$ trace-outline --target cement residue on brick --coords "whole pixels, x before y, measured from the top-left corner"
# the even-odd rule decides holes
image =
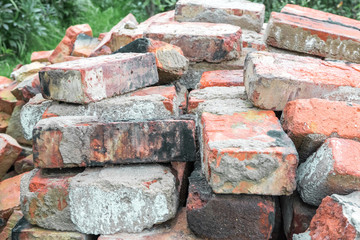
[[[175,183],[175,178],[172,174],[169,168],[158,165],[145,165],[141,166],[126,166],[115,168],[115,167],[99,169],[88,169],[81,174],[77,175],[70,183],[70,199],[71,219],[78,228],[80,232],[96,234],[112,234],[118,232],[140,232],[145,228],[149,228],[156,224],[167,221],[175,216],[177,208],[177,200],[178,198]]]

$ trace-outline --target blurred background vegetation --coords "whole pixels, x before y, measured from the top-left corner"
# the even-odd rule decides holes
[[[67,28],[71,25],[87,23],[91,26],[95,38],[100,33],[108,31],[125,16],[130,12],[134,14],[139,22],[145,21],[148,17],[160,12],[173,9],[177,0],[0,0],[0,76],[9,76],[13,68],[19,63],[24,64],[29,63],[31,54],[34,51],[50,50],[55,48],[63,37]],[[346,0],[342,1],[336,0],[252,0],[255,2],[261,2],[265,4],[266,8],[266,22],[272,11],[278,11],[288,3],[296,4],[360,20],[360,0]]]

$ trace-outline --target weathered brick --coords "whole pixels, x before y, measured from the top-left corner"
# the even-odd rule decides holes
[[[334,138],[328,138],[325,142],[317,151],[317,152],[309,157],[306,162],[300,165],[297,171],[297,179],[298,189],[304,202],[316,206],[320,204],[322,199],[331,194],[348,194],[354,191],[360,191],[360,143],[356,141],[346,139]]]
[[[298,163],[298,155],[294,146],[290,139],[283,131],[279,122],[273,111],[262,111],[248,110],[250,111],[220,116],[208,113],[203,113],[201,122],[202,130],[202,159],[203,169],[211,187],[215,193],[238,194],[242,193],[249,194],[272,195],[289,195],[296,189],[295,174]]]
[[[40,84],[39,75],[38,74],[34,74],[34,75],[27,78],[17,85],[11,90],[12,95],[14,95],[17,100],[22,100],[27,102],[33,97],[37,94],[41,93],[41,88]]]
[[[31,62],[49,62],[49,58],[53,52],[53,50],[48,50],[50,51],[42,51],[32,52],[31,57]]]
[[[334,194],[323,199],[315,215],[310,224],[308,232],[308,239],[341,239],[354,240],[358,239],[360,232],[360,228],[359,224],[360,220],[360,203],[360,192],[355,192],[345,196]]]
[[[6,224],[6,222],[15,209],[20,207],[20,184],[21,178],[24,174],[20,175],[18,175],[0,182],[0,230],[2,227],[2,225]]]
[[[287,5],[280,13],[272,12],[266,33],[266,43],[275,47],[287,49],[293,51],[302,52],[323,57],[327,57],[360,63],[360,22],[355,20],[316,10],[307,8],[303,8],[296,6]]]
[[[273,197],[269,196],[243,195],[218,195],[213,193],[204,176],[198,170],[193,172],[189,180],[189,195],[187,203],[187,217],[189,228],[198,236],[205,239],[225,239],[229,240],[248,239],[269,239],[275,224],[275,202]]]
[[[34,168],[33,158],[33,154],[30,155],[15,161],[14,164],[14,166],[15,172],[19,174],[33,170]]]
[[[278,110],[283,110],[287,102],[298,99],[318,98],[339,101],[347,101],[360,102],[360,65],[341,62],[324,61],[319,59],[281,54],[262,52],[253,52],[248,54],[245,62],[244,77],[244,82],[249,100],[253,102],[255,106],[265,109]]]
[[[175,20],[182,22],[202,22],[221,23],[225,23],[240,26],[241,28],[248,29],[260,32],[262,25],[264,22],[265,12],[265,8],[264,4],[249,2],[251,1],[242,1],[220,0],[215,1],[199,0],[180,0],[176,2],[175,11]]]
[[[19,83],[23,81],[29,77],[33,77],[35,73],[36,74],[44,67],[48,64],[47,63],[33,62],[32,63],[21,66],[20,68],[16,70],[11,73],[11,78]]]
[[[10,79],[6,77],[0,76],[0,88],[2,89],[6,87],[12,83],[13,81]]]
[[[268,49],[264,39],[264,34],[263,30],[259,33],[253,31],[247,30],[242,30],[242,35],[243,49],[248,48],[250,48],[259,51],[265,51]]]
[[[189,162],[171,162],[171,167],[174,171],[177,181],[177,190],[179,194],[179,206],[185,206],[186,201],[188,192],[188,178],[190,174],[193,164]]]
[[[114,37],[116,33],[128,28],[129,28],[130,25],[134,26],[138,25],[138,23],[135,17],[130,13],[112,28],[109,32],[105,33],[101,40],[101,41],[97,46],[92,52],[93,55],[97,55],[101,50],[104,46],[109,46],[112,52],[118,49],[119,47],[113,45],[112,41],[117,41],[113,39],[117,37]],[[125,45],[128,43],[124,44]]]
[[[18,144],[16,140],[10,136],[6,134],[1,133],[0,136],[0,179],[3,177],[13,164],[22,150],[22,147]]]
[[[199,62],[203,61],[214,62],[219,62],[227,60],[231,60],[239,58],[241,54],[242,43],[241,38],[241,29],[237,26],[225,24],[202,23],[192,22],[173,22],[169,23],[154,23],[149,26],[143,36],[150,38],[170,43],[179,47],[183,50],[185,56],[191,61]]]
[[[327,137],[336,136],[343,138],[355,139],[360,140],[360,126],[356,126],[359,121],[360,123],[360,105],[353,103],[320,99],[299,99],[287,103],[283,111],[282,120],[282,125],[285,131],[293,141],[297,147],[301,146],[306,136],[312,134],[319,134]]]
[[[70,55],[71,55],[73,48],[75,42],[77,37],[80,33],[83,33],[87,35],[92,36],[92,32],[91,27],[87,24],[83,24],[81,25],[77,25],[71,26],[67,29],[64,37],[54,50],[48,59],[52,63],[57,63],[66,61],[71,59]]]
[[[192,120],[166,120],[114,122],[112,123],[95,122],[93,117],[59,117],[41,120],[34,129],[34,160],[35,166],[45,168],[55,168],[85,166],[102,166],[106,164],[143,163],[148,162],[195,161],[195,122]]]
[[[70,184],[70,191],[69,195],[70,199],[71,219],[78,228],[80,232],[96,234],[113,234],[117,232],[140,232],[145,228],[149,228],[156,224],[164,222],[175,217],[178,204],[178,196],[175,185],[176,181],[174,176],[169,168],[158,165],[146,164],[148,165],[113,167],[94,169],[87,169],[82,173],[73,178]]]
[[[8,127],[11,116],[12,115],[10,115],[6,113],[0,112],[0,133],[5,133],[7,128]]]
[[[283,219],[283,226],[287,239],[292,239],[293,234],[304,233],[308,228],[312,219],[316,212],[316,207],[307,204],[302,201],[297,191],[293,191],[295,192],[290,196],[281,196],[281,207]]]
[[[25,218],[21,218],[12,231],[12,240],[35,240],[39,239],[44,240],[55,240],[53,239],[60,240],[95,240],[96,236],[84,234],[79,232],[57,231],[53,230],[49,230],[41,228],[31,225],[27,222]]]
[[[225,114],[232,114],[235,112],[242,112],[254,109],[252,104],[246,100],[247,96],[244,87],[240,86],[241,87],[212,87],[201,89],[194,90],[190,92],[188,100],[188,113],[194,113],[201,117],[202,113],[207,112],[220,115]]]
[[[144,53],[149,52],[154,53],[159,76],[159,84],[164,84],[172,82],[178,79],[187,71],[189,63],[188,59],[184,56],[182,51],[179,47],[167,43],[146,38],[140,38],[128,44],[113,53],[125,53],[129,52],[138,53]]]
[[[75,103],[87,103],[96,101],[125,93],[158,83],[158,77],[154,55],[150,53],[145,54],[129,53],[123,53],[121,54],[107,55],[51,65],[44,68],[39,72],[40,80],[44,97],[60,101]]]
[[[214,86],[223,87],[240,86],[244,86],[243,81],[243,70],[218,70],[216,71],[208,71],[203,73],[201,78],[200,81],[199,87],[200,89],[208,87],[216,87]]]
[[[18,83],[16,83],[15,81],[13,82],[4,88],[0,90],[0,112],[4,112],[8,114],[12,114],[16,105],[18,102],[18,101],[14,95],[10,92],[15,88],[17,87]]]
[[[44,101],[41,96],[37,96],[24,106],[21,111],[21,124],[24,134],[27,139],[32,139],[32,131],[37,122],[42,118],[46,118],[60,116],[98,116],[101,121],[112,122],[123,120],[152,120],[167,119],[179,116],[179,107],[183,97],[176,90],[174,86],[157,86],[145,88],[119,96],[84,105],[77,105],[64,103],[60,103],[55,101]]]
[[[94,49],[97,47],[100,42],[97,38],[94,38],[83,33],[80,33],[77,37],[75,42],[74,43],[73,49],[71,53],[72,56],[81,57],[89,57]],[[112,53],[109,50],[108,54]]]
[[[152,228],[139,233],[121,233],[110,235],[103,235],[99,236],[98,240],[168,240],[172,239],[174,240],[178,239],[185,240],[197,240],[201,239],[197,237],[189,230],[187,221],[186,210],[185,208],[181,208],[178,212],[177,216],[169,222],[160,225],[156,225]]]
[[[2,231],[0,226],[0,239],[5,240],[12,240],[11,236],[12,230],[16,225],[19,220],[23,217],[21,210],[14,210],[10,217],[6,223],[6,224]]]
[[[8,123],[8,126],[5,133],[16,139],[17,142],[24,145],[32,145],[32,141],[27,140],[24,136],[24,132],[21,126],[20,119],[20,114],[21,110],[25,103],[22,101],[18,101],[18,102],[15,107],[10,119]]]

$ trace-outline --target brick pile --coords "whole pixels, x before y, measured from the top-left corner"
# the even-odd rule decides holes
[[[14,79],[0,78],[0,225],[0,239],[97,239],[102,240],[161,239],[220,239],[227,240],[250,239],[358,239],[360,235],[360,135],[358,123],[360,118],[359,31],[359,21],[289,4],[278,13],[272,13],[268,24],[264,24],[265,5],[242,0],[235,2],[231,0],[208,1],[200,0],[179,0],[174,10],[158,14],[141,23],[130,13],[108,32],[94,38],[88,24],[71,26],[55,50],[32,53],[30,65],[19,66],[10,76]]]

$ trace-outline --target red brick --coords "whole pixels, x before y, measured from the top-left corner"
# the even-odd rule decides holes
[[[77,57],[89,57],[94,49],[98,46],[99,42],[99,40],[97,39],[82,33],[80,33],[77,37],[73,47],[73,51],[72,51],[71,55]],[[109,55],[112,52],[108,52]]]
[[[264,52],[253,52],[248,54],[247,60],[245,64],[244,81],[249,100],[256,106],[263,109],[279,110],[283,110],[287,102],[298,99],[318,98],[339,101],[347,101],[360,102],[360,65],[356,64],[349,64],[342,62],[337,62],[325,61],[315,58],[295,56],[290,55]]]
[[[21,179],[24,174],[22,174],[5,180],[0,182],[0,222],[6,222],[12,213],[14,209],[19,207],[20,205],[20,183]]]
[[[220,24],[191,22],[181,22],[183,23],[174,22],[170,23],[154,23],[149,26],[144,35],[146,37],[170,43],[179,47],[183,50],[185,56],[191,61],[199,62],[203,61],[214,62],[218,62],[240,58],[242,45],[241,36],[241,29],[236,26],[225,24]]]
[[[117,40],[114,39],[117,32],[122,31],[120,30],[126,29],[127,25],[131,24],[135,26],[139,24],[138,23],[135,17],[130,13],[118,23],[108,32],[103,35],[101,41],[97,46],[92,52],[92,54],[96,54],[97,56],[97,52],[101,51],[101,47],[102,48],[105,46],[109,46],[112,52],[118,49],[120,47],[116,46],[112,46],[114,45],[112,42]],[[125,45],[128,43],[124,44]]]
[[[159,83],[164,84],[172,82],[179,79],[188,69],[189,61],[184,56],[182,50],[178,47],[167,43],[146,38],[140,38],[128,44],[113,53],[125,53],[129,52],[138,53],[143,53],[150,52],[155,55],[156,63],[159,75]]]
[[[219,0],[215,1],[199,0],[178,0],[175,9],[175,20],[182,22],[202,22],[221,23],[225,23],[240,26],[241,28],[248,29],[260,32],[265,16],[265,7],[263,4],[255,3],[248,1],[239,1]]]
[[[185,206],[186,201],[187,197],[188,185],[188,178],[190,174],[193,164],[189,162],[171,162],[171,166],[173,170],[174,170],[176,174],[175,174],[177,181],[177,190],[179,193],[179,206]]]
[[[17,87],[18,83],[14,82],[12,82],[12,83],[0,91],[0,112],[4,112],[11,115],[18,101],[15,96],[11,93],[12,90]]]
[[[295,177],[295,173],[298,163],[298,156],[295,148],[292,142],[283,131],[277,118],[273,111],[260,111],[250,110],[246,112],[236,113],[229,115],[216,115],[208,113],[203,113],[201,121],[202,129],[202,137],[201,141],[203,152],[203,166],[206,177],[210,185],[215,193],[238,194],[283,195],[289,195],[296,189]]]
[[[189,227],[195,234],[203,239],[225,239],[229,240],[248,239],[269,239],[274,228],[275,220],[275,201],[273,197],[269,196],[243,195],[218,195],[213,193],[210,186],[207,183],[204,177],[199,170],[194,171],[189,179],[189,196],[187,202],[187,218]]]
[[[320,99],[299,99],[287,103],[284,109],[282,117],[282,125],[284,129],[295,144],[296,146],[300,146],[307,135],[312,134],[320,134],[329,137],[334,135],[342,138],[355,139],[360,140],[360,127],[356,124],[360,122],[360,105],[354,103],[335,101]]]
[[[310,224],[309,230],[311,239],[334,239],[353,240],[357,239],[360,233],[359,226],[360,196],[360,192],[354,192],[353,194],[342,196],[334,194],[323,199],[315,215]]]
[[[332,14],[306,8],[298,9],[287,6],[282,13],[272,12],[268,26],[266,40],[267,44],[275,47],[282,48],[293,51],[308,53],[314,55],[360,63],[360,34],[359,30],[360,22],[355,20],[349,19]]]
[[[66,61],[72,59],[70,58],[65,58],[70,56],[72,52],[74,44],[78,35],[81,33],[83,33],[87,35],[92,36],[92,32],[91,27],[87,24],[84,24],[80,25],[76,25],[72,26],[67,29],[64,37],[55,49],[48,59],[52,63],[57,63]]]
[[[22,147],[17,143],[15,139],[10,136],[6,134],[0,134],[0,179],[2,178],[13,164],[22,150]]]
[[[0,76],[0,88],[2,89],[9,85],[13,82],[12,80],[6,77]]]
[[[34,160],[35,166],[45,168],[55,168],[85,166],[100,166],[111,163],[113,164],[134,163],[157,162],[186,161],[195,161],[195,124],[193,120],[165,120],[134,122],[118,122],[110,123],[94,122],[94,118],[74,117],[60,117],[41,120],[36,126],[34,131]],[[79,131],[84,133],[79,135]]]
[[[12,116],[6,113],[0,112],[0,133],[5,133],[7,128],[9,124],[9,121],[11,117]]]
[[[356,141],[346,139],[334,138],[328,138],[325,142],[317,151],[317,152],[308,158],[305,163],[301,164],[297,171],[297,175],[298,189],[304,202],[317,206],[320,204],[322,199],[327,196],[333,194],[348,194],[354,191],[360,191],[360,143]]]
[[[243,70],[219,70],[215,71],[210,71],[204,72],[200,80],[200,85],[199,87],[200,89],[208,87],[218,86],[223,87],[240,86],[244,86],[243,81]]]
[[[29,171],[33,170],[34,168],[33,158],[33,154],[30,155],[15,161],[14,163],[14,167],[15,171],[19,174]]]
[[[158,83],[158,77],[154,55],[150,53],[145,54],[129,53],[123,53],[121,54],[107,55],[51,65],[43,68],[39,75],[44,97],[50,99],[67,102],[76,103],[86,103],[98,101],[102,99],[122,94]],[[70,77],[72,81],[67,81]]]
[[[262,32],[258,33],[253,31],[245,30],[242,31],[242,36],[243,48],[250,48],[259,51],[265,51],[268,49],[264,39],[264,33]]]
[[[31,55],[31,62],[49,62],[49,58],[53,52],[53,50],[49,50],[51,51],[41,51],[33,52]]]
[[[15,96],[17,100],[22,100],[27,102],[28,101],[36,95],[36,94],[41,93],[41,88],[40,84],[39,75],[37,74],[33,75],[33,76],[26,79],[20,83],[14,88],[11,91],[11,93]]]

